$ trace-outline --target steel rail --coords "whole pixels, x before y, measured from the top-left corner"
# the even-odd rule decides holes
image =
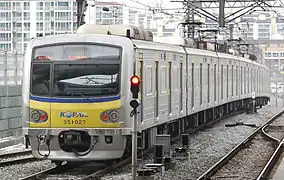
[[[29,162],[38,161],[38,159],[34,157],[23,157],[21,158],[8,160],[6,161],[0,161],[0,167],[5,166],[16,164],[25,163]]]
[[[32,151],[30,150],[27,150],[23,151],[15,152],[2,154],[0,155],[0,159],[7,158],[13,156],[17,156],[17,155],[21,156],[24,155],[28,155],[32,153]]]
[[[41,176],[44,176],[48,174],[56,173],[62,171],[63,171],[67,168],[70,167],[68,163],[67,163],[53,167],[47,169],[36,173],[30,175],[26,177],[19,179],[22,180],[34,180],[41,179]]]
[[[208,179],[213,175],[224,165],[231,159],[241,150],[242,150],[244,146],[254,138],[258,133],[262,131],[263,127],[265,127],[269,124],[270,124],[274,121],[280,116],[284,113],[284,110],[282,110],[279,112],[268,120],[268,121],[261,126],[259,127],[253,132],[244,140],[240,143],[227,154],[210,168],[197,179],[199,180],[203,180]]]
[[[258,175],[257,180],[263,180],[268,179],[268,177],[271,171],[277,162],[280,155],[281,155],[283,148],[283,142],[280,142],[277,148],[274,152],[273,154],[262,170],[260,174]]]

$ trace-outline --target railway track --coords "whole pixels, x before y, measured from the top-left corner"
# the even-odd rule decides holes
[[[79,179],[83,180],[96,179],[102,176],[107,173],[125,165],[131,163],[132,157],[128,157],[123,160],[116,162],[111,165],[106,167],[105,164],[93,163],[90,162],[78,165],[66,163],[64,163],[61,165],[50,168],[34,174],[28,176],[21,179],[22,180],[51,179],[62,179],[60,178],[69,179]],[[145,154],[149,153],[150,149],[144,151],[143,154]]]
[[[67,163],[62,165],[53,167],[36,173],[23,178],[20,180],[24,180],[45,179],[57,179],[65,177],[65,179],[70,179],[71,177],[74,179],[82,179],[80,180],[96,179],[103,176],[108,173],[118,168],[126,165],[131,163],[132,158],[131,156],[126,158],[125,159],[112,164],[112,165],[106,167],[104,166],[99,167],[95,165],[95,169],[86,172],[86,169],[82,170],[82,168],[71,165]],[[218,122],[223,119],[233,116],[240,113],[244,113],[241,111],[223,117],[207,123],[193,129],[189,129],[186,133],[194,133],[208,127],[208,126],[212,126],[213,124]],[[143,156],[144,156],[152,152],[154,148],[152,148],[143,151]],[[180,135],[176,137],[172,138],[172,142],[174,142],[180,139]],[[77,173],[70,173],[70,171],[74,171]]]
[[[278,118],[277,120],[270,124],[265,125],[262,129],[262,133],[266,136],[273,140],[278,142],[278,146],[266,164],[257,178],[257,180],[263,180],[268,179],[276,172],[272,172],[276,167],[277,165],[275,164],[279,163],[283,159],[278,157],[283,156],[283,152],[284,146],[283,142],[284,138],[284,123],[280,121],[276,122],[281,118]]]
[[[28,155],[32,153],[32,151],[30,150],[25,150],[27,151],[22,151],[10,153],[1,154],[0,156],[0,160],[6,158],[13,157],[11,156],[24,155]]]
[[[268,132],[271,128],[275,126],[273,123],[283,118],[284,111],[282,111],[277,114],[271,118],[264,124],[258,128],[248,137],[240,143],[225,156],[210,168],[203,174],[197,180],[213,179],[226,178],[242,178],[264,179],[266,178],[277,161],[277,159],[281,153],[283,145],[281,143],[284,133],[276,135]],[[237,170],[241,168],[245,169],[248,171],[243,170],[241,175]],[[248,168],[249,166],[253,166],[252,169]],[[261,146],[265,147],[268,149],[261,148]],[[280,140],[279,136],[282,137]],[[284,124],[282,122],[282,127]]]
[[[27,150],[25,151],[15,152],[11,153],[3,154],[0,155],[0,167],[5,166],[16,164],[37,161],[37,159],[32,156],[31,150]]]

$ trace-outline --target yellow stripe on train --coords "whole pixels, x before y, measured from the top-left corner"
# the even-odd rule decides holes
[[[101,119],[101,115],[105,110],[119,109],[121,106],[121,101],[117,100],[108,102],[86,103],[54,103],[42,102],[30,100],[30,108],[33,109],[43,110],[48,114],[48,118],[47,122],[43,123],[30,123],[30,128],[119,128],[121,124],[117,123],[104,123]],[[78,116],[67,116],[74,113],[78,114]]]

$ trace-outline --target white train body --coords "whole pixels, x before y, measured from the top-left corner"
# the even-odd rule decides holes
[[[99,31],[96,25],[83,25],[78,30],[77,34],[71,34],[41,37],[31,41],[27,48],[24,65],[23,96],[23,112],[24,132],[31,145],[34,156],[41,158],[45,155],[52,160],[66,160],[70,161],[93,160],[105,160],[121,158],[127,147],[127,140],[131,134],[133,119],[130,115],[131,109],[129,103],[132,98],[130,87],[130,78],[135,74],[141,78],[140,100],[138,130],[148,132],[152,138],[159,131],[154,127],[176,121],[182,125],[184,130],[192,122],[197,126],[200,121],[191,119],[193,115],[209,111],[215,114],[211,116],[203,115],[202,120],[208,122],[226,111],[223,107],[231,110],[231,105],[235,107],[246,105],[254,91],[258,106],[265,105],[269,97],[269,69],[263,65],[245,58],[223,53],[186,47],[182,46],[185,41],[180,44],[153,42],[151,33],[128,26],[103,26]],[[53,89],[47,97],[31,94],[31,74],[33,77],[32,63],[49,63],[51,75],[59,63],[72,65],[73,61],[61,59],[58,61],[51,58],[45,62],[41,60],[33,61],[35,49],[47,45],[51,47],[55,45],[74,44],[95,46],[118,48],[119,70],[117,84],[118,93],[100,95],[99,97],[86,95],[65,98],[53,96]],[[66,142],[61,139],[62,133],[73,130],[86,133],[80,136],[89,137],[85,150],[81,150],[76,147],[77,154],[67,148]],[[31,116],[35,109],[39,112],[43,111],[48,118],[45,122],[35,121]],[[103,120],[102,113],[114,110],[118,112],[118,117],[115,121]],[[85,116],[78,118],[73,116],[69,122],[65,113],[73,110],[77,112],[85,112]],[[39,56],[58,56],[52,49],[39,52]],[[100,51],[92,52],[98,56],[106,56],[103,47]],[[143,40],[131,39],[124,36],[129,28],[128,36],[144,39]],[[67,83],[68,87],[64,91],[75,90],[76,88]],[[88,61],[75,60],[74,63],[88,64]],[[53,88],[53,74],[49,82]],[[98,99],[110,99],[107,101],[95,101]],[[154,140],[149,140],[148,144],[154,144]],[[107,143],[108,137],[112,139],[111,143]],[[84,119],[85,124],[77,124],[82,121]],[[73,54],[71,50],[64,53]],[[71,123],[65,125],[62,121]],[[63,117],[59,118],[59,112]],[[98,32],[103,30],[103,34]]]

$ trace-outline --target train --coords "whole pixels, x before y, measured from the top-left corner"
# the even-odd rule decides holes
[[[194,128],[206,123],[240,110],[251,109],[253,100],[258,108],[267,104],[269,100],[269,69],[264,65],[258,62],[253,55],[237,53],[220,46],[213,45],[208,42],[202,42],[198,44],[194,41],[181,37],[163,40],[157,38],[155,41],[152,32],[141,28],[129,25],[104,25],[84,24],[78,28],[76,33],[38,37],[30,41],[27,47],[24,61],[22,95],[23,104],[22,111],[23,131],[26,147],[31,147],[33,156],[40,159],[49,159],[54,163],[81,161],[110,161],[120,159],[126,154],[131,152],[131,138],[133,126],[132,108],[129,103],[132,99],[130,80],[134,75],[140,77],[139,105],[137,119],[139,135],[142,139],[142,149],[151,148],[156,142],[155,138],[157,134],[169,134],[174,137],[190,128]]]

